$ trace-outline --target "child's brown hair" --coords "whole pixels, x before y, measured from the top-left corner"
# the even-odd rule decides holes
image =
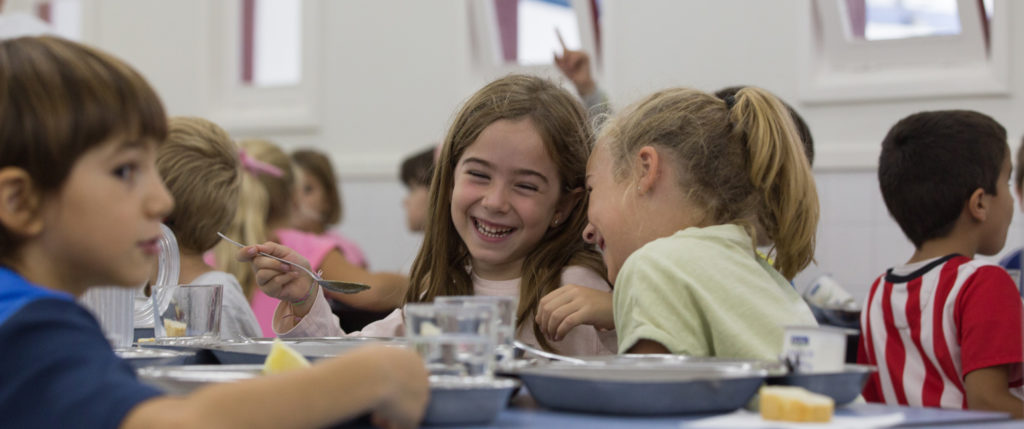
[[[216,233],[225,229],[233,217],[236,209],[241,178],[236,144],[221,127],[205,119],[193,117],[176,117],[170,119],[168,138],[158,150],[156,163],[160,174],[177,205],[164,221],[174,232],[180,247],[191,252],[203,252],[210,249],[220,240]]]
[[[471,256],[450,220],[455,168],[464,151],[473,144],[484,129],[498,120],[530,119],[541,137],[548,154],[557,168],[561,195],[583,188],[587,161],[592,143],[592,136],[586,114],[574,96],[545,79],[522,75],[510,75],[490,83],[474,94],[460,110],[444,141],[431,183],[429,197],[431,202],[423,244],[413,265],[406,302],[429,301],[440,295],[473,295],[473,289],[469,271]],[[548,230],[523,262],[517,321],[517,329],[529,320],[544,295],[560,287],[562,270],[569,265],[582,265],[605,276],[606,270],[598,253],[583,241],[582,232],[587,224],[585,196],[572,207],[566,222]],[[534,332],[541,346],[551,349],[544,336],[535,324]]]
[[[659,91],[638,102],[607,123],[599,140],[608,142],[616,180],[628,180],[632,173],[630,160],[643,146],[654,146],[670,154],[670,160],[680,167],[680,185],[689,199],[703,211],[706,223],[719,224],[729,223],[748,224],[743,220],[756,216],[776,248],[775,268],[790,280],[813,259],[818,215],[818,200],[808,160],[790,115],[783,103],[765,90],[746,86],[724,100],[694,89],[678,88]],[[744,225],[752,233],[752,225]]]
[[[32,179],[32,185],[43,193],[56,192],[62,187],[76,161],[87,151],[114,137],[162,142],[167,135],[167,120],[163,105],[155,92],[140,74],[123,62],[107,54],[78,43],[55,37],[21,37],[0,42],[0,168],[12,166],[24,169]],[[23,239],[0,226],[0,261],[5,261],[17,252]]]
[[[292,154],[292,160],[295,166],[304,170],[311,176],[320,183],[323,188],[325,197],[327,201],[327,206],[324,213],[319,213],[322,217],[324,226],[337,224],[341,222],[343,214],[343,208],[339,190],[337,185],[338,181],[329,158],[321,152],[311,149],[295,150]]]

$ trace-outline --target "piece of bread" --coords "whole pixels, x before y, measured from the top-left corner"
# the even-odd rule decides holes
[[[765,386],[760,389],[760,401],[759,405],[761,417],[767,420],[803,422],[830,422],[834,409],[834,401],[829,397],[811,392],[801,387],[785,386]]]
[[[163,320],[166,336],[169,337],[182,337],[186,335],[187,325],[183,322],[176,321],[169,319],[165,319]]]
[[[309,367],[311,364],[303,355],[286,344],[275,338],[270,351],[264,363],[263,370],[263,374],[274,374],[291,371],[297,369]]]

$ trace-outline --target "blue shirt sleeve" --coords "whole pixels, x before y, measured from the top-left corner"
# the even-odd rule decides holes
[[[0,324],[0,427],[27,428],[62,427],[91,428],[117,428],[131,409],[147,399],[160,395],[159,391],[138,381],[130,365],[115,355],[96,321],[88,311],[68,299],[41,298],[27,303]]]

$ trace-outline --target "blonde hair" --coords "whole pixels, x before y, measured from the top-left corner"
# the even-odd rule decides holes
[[[263,172],[254,172],[243,168],[237,210],[225,233],[237,241],[248,244],[264,243],[270,236],[267,225],[272,222],[287,218],[289,214],[292,194],[295,180],[290,159],[286,153],[274,144],[265,140],[249,139],[238,142],[239,150],[244,152],[250,157],[278,168],[283,174],[279,177]],[[221,242],[215,246],[214,251],[218,269],[234,275],[242,286],[247,297],[251,297],[255,280],[250,264],[238,262],[235,257],[239,249],[228,243]]]
[[[614,164],[614,177],[620,182],[633,173],[631,159],[643,146],[654,146],[671,154],[670,160],[680,167],[680,187],[686,190],[688,199],[704,212],[704,221],[716,224],[733,223],[742,225],[754,236],[754,229],[747,220],[756,217],[775,246],[774,267],[789,280],[812,261],[819,213],[817,195],[808,160],[790,115],[781,101],[765,90],[747,86],[724,100],[697,90],[681,88],[659,91],[633,105],[606,124],[599,140],[607,142]]]
[[[114,137],[160,143],[166,138],[167,120],[161,100],[143,77],[122,61],[106,53],[78,43],[55,37],[44,36],[0,40],[0,168],[11,166],[24,170],[31,178],[33,187],[45,194],[56,192],[63,186],[74,165],[83,154]],[[16,253],[24,243],[24,238],[0,226],[0,258],[4,263]]]
[[[168,139],[158,148],[156,164],[159,172],[176,203],[173,210],[164,222],[174,231],[179,247],[195,252],[202,252],[211,248],[220,240],[216,233],[224,229],[232,219],[236,210],[241,178],[236,145],[225,131],[215,124],[205,119],[193,117],[176,117],[170,119]]]
[[[544,79],[525,75],[510,75],[490,83],[473,95],[458,113],[444,141],[429,191],[430,209],[428,213],[424,241],[414,262],[406,302],[431,301],[438,295],[473,295],[472,282],[468,270],[472,257],[451,222],[451,208],[455,168],[464,151],[474,143],[483,130],[496,121],[529,119],[541,136],[547,152],[558,169],[561,196],[584,186],[585,169],[593,137],[586,119],[586,114],[573,95]],[[606,276],[606,271],[599,254],[582,240],[582,232],[587,223],[584,198],[571,208],[566,223],[549,229],[523,263],[517,319],[517,330],[533,317],[541,297],[561,286],[561,272],[568,265],[582,265]],[[543,348],[552,349],[536,324],[533,331]]]

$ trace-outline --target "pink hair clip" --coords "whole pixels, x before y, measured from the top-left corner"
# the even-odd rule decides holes
[[[269,175],[273,177],[281,177],[285,174],[280,168],[252,157],[247,154],[244,149],[240,149],[238,153],[241,165],[247,170],[257,176],[263,174]]]

